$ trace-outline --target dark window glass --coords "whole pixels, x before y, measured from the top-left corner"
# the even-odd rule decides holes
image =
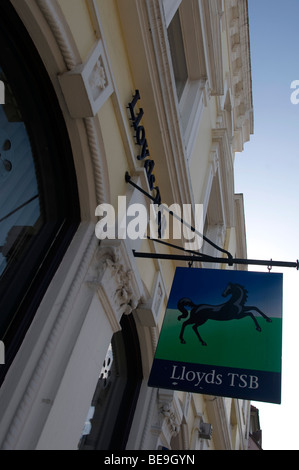
[[[20,260],[26,251],[26,247],[42,227],[44,220],[43,212],[40,199],[36,167],[29,138],[21,113],[9,84],[2,70],[0,68],[0,78],[5,87],[5,104],[0,106],[0,281],[4,279],[6,274],[12,266]]]
[[[5,345],[5,366],[0,366],[0,381],[3,379],[21,343],[51,280],[80,222],[80,216],[76,177],[68,134],[58,101],[51,82],[37,51],[31,39],[11,4],[9,0],[0,0],[0,78],[5,97],[4,104],[0,104],[0,339]]]
[[[121,322],[122,330],[114,334],[111,344],[108,349],[106,357],[99,375],[97,386],[91,404],[79,445],[79,450],[125,450],[136,406],[142,379],[142,371],[141,356],[138,337],[134,320],[132,315],[122,317]]]
[[[180,19],[179,9],[174,16],[168,28],[168,37],[170,46],[174,75],[175,79],[178,98],[180,100],[185,86],[187,82],[188,78],[188,73],[185,55],[185,52],[183,38]]]

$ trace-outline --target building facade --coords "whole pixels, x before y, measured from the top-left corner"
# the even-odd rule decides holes
[[[219,257],[216,245],[240,258],[246,258],[246,239],[242,196],[234,193],[234,158],[253,132],[250,55],[247,2],[243,0],[21,0],[1,0],[0,5],[0,78],[4,99],[1,103],[0,274],[1,339],[5,347],[5,364],[1,365],[0,418],[0,448],[10,450],[104,449],[153,450],[248,449],[250,402],[240,400],[150,388],[147,383],[176,266],[189,266],[186,262],[155,258],[135,258],[133,250],[155,254],[174,255],[177,249],[137,235],[142,220],[134,221],[133,204],[140,204],[151,214],[152,203],[203,208],[203,232],[206,237],[200,252]],[[224,264],[196,262],[193,267],[226,268]],[[183,249],[185,241],[170,234],[167,240]],[[158,225],[164,234],[170,222],[157,217]],[[185,239],[192,248],[192,238],[185,233]]]

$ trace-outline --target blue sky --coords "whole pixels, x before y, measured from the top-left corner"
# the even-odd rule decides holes
[[[243,153],[236,156],[235,171],[235,191],[244,194],[247,240],[248,258],[296,261],[299,257],[299,222],[298,218],[299,200],[298,187],[299,165],[299,105],[291,104],[291,82],[299,79],[299,55],[298,51],[299,37],[299,0],[248,0],[249,11],[254,115],[254,134],[246,145]],[[273,272],[284,272],[283,333],[282,405],[254,403],[260,412],[260,420],[263,433],[263,446],[264,450],[277,449],[299,449],[299,435],[298,431],[299,411],[297,394],[299,389],[298,366],[299,349],[298,345],[299,319],[299,272],[292,268],[273,268]],[[250,270],[258,270],[254,265]],[[264,272],[268,269],[258,268]]]

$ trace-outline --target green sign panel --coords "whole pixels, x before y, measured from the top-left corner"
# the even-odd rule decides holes
[[[275,403],[281,403],[281,364],[282,342],[282,274],[224,270],[184,268],[177,268],[149,380],[149,386],[212,395]]]

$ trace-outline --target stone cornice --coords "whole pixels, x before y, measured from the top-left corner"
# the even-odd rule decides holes
[[[233,104],[235,137],[234,141],[235,151],[242,151],[245,142],[249,140],[250,136],[253,132],[253,113],[252,90],[251,67],[249,32],[249,25],[247,0],[229,0],[226,12],[226,24],[230,62],[230,77],[234,102]]]
[[[218,155],[220,172],[220,178],[222,193],[222,197],[224,205],[224,211],[226,226],[230,227],[234,226],[234,188],[233,165],[230,146],[228,133],[227,129],[220,128],[212,130],[212,139],[213,147]]]
[[[232,445],[231,432],[230,427],[229,418],[227,414],[225,402],[226,399],[222,397],[218,397],[212,398],[206,398],[207,408],[208,414],[210,419],[213,423],[213,436],[214,442],[218,450],[232,450]]]
[[[222,14],[221,1],[217,0],[200,0],[200,9],[203,27],[205,48],[206,63],[207,67],[210,92],[211,96],[216,95],[216,96],[223,95],[224,91],[223,69],[222,58],[221,33],[220,21]]]

